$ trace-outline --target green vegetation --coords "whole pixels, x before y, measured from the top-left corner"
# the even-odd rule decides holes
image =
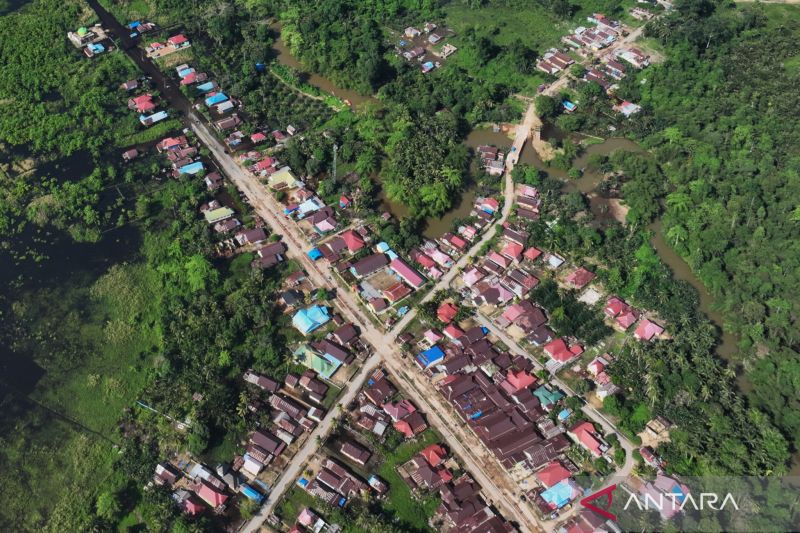
[[[614,353],[616,359],[608,371],[625,393],[608,404],[609,412],[618,417],[619,426],[628,433],[641,431],[648,415],[662,415],[679,426],[671,435],[671,441],[659,447],[659,452],[667,461],[672,472],[695,475],[731,473],[752,475],[785,471],[788,454],[788,443],[763,412],[748,406],[736,392],[735,375],[714,353],[716,339],[713,326],[697,310],[697,295],[687,283],[675,280],[670,271],[660,260],[649,242],[650,234],[642,224],[630,224],[627,228],[613,222],[598,229],[589,224],[591,216],[582,205],[575,206],[575,193],[566,194],[561,191],[561,182],[543,175],[535,169],[522,165],[515,168],[515,178],[539,186],[546,212],[542,219],[528,224],[529,244],[556,251],[581,263],[589,256],[603,267],[596,270],[606,290],[623,297],[636,306],[656,312],[666,327],[671,339],[645,343],[630,340]],[[647,155],[628,154],[614,158],[632,169],[650,169]],[[579,221],[575,218],[578,212],[584,213]]]
[[[412,441],[404,442],[402,435],[392,430],[386,441],[382,443],[374,442],[374,451],[380,455],[379,468],[375,473],[389,485],[389,491],[384,499],[367,501],[359,499],[351,499],[344,509],[333,507],[322,502],[296,486],[290,489],[277,507],[276,514],[286,523],[292,524],[304,506],[319,510],[328,523],[336,523],[342,526],[344,531],[351,532],[375,531],[389,533],[404,531],[421,532],[431,531],[428,521],[434,514],[440,502],[437,494],[429,494],[419,498],[415,497],[397,471],[397,466],[406,462],[428,445],[442,440],[435,431],[428,429]]]
[[[797,8],[787,6],[737,6],[698,1],[681,2],[675,13],[650,26],[646,33],[664,46],[667,61],[625,82],[620,95],[640,100],[645,110],[627,126],[628,134],[641,138],[654,153],[655,163],[636,167],[623,165],[632,181],[625,185],[625,200],[632,208],[632,220],[646,222],[662,211],[666,241],[681,254],[714,296],[716,308],[724,314],[726,329],[740,335],[739,352],[735,356],[753,386],[747,404],[763,410],[754,419],[769,418],[793,443],[800,439],[800,422],[795,382],[800,372],[800,357],[796,351],[798,299],[794,298],[800,254],[797,248],[798,149],[800,145],[797,121],[799,71],[791,67],[800,53],[797,38],[800,32]],[[741,422],[756,427],[752,419]]]
[[[577,300],[575,291],[560,291],[555,281],[548,279],[535,288],[532,294],[532,299],[548,310],[549,324],[558,335],[573,336],[588,345],[595,344],[612,333],[611,329],[605,325],[601,314],[596,310]]]

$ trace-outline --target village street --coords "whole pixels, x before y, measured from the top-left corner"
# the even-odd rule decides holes
[[[363,338],[377,350],[363,365],[368,368],[350,381],[342,394],[341,404],[348,404],[361,388],[370,371],[381,363],[381,356],[388,369],[400,378],[397,383],[402,392],[419,404],[428,417],[428,421],[445,439],[451,450],[465,461],[465,466],[480,484],[488,500],[498,506],[506,517],[516,521],[530,531],[543,530],[528,506],[520,507],[514,483],[504,471],[457,418],[443,416],[449,411],[430,381],[420,378],[412,363],[403,357],[394,342],[397,329],[385,334],[379,331],[360,309],[353,293],[344,288],[338,288],[331,274],[322,270],[304,253],[305,241],[298,228],[279,213],[277,203],[257,177],[248,173],[233,160],[222,144],[199,118],[191,115],[191,127],[201,140],[210,150],[223,171],[248,199],[253,207],[275,233],[283,234],[288,248],[287,255],[301,264],[317,287],[336,288],[336,300],[344,316],[359,327]],[[330,430],[334,419],[339,413],[334,409],[329,412],[314,433],[292,459],[259,511],[241,530],[247,533],[255,532],[273,511],[283,491],[295,481],[302,468],[318,447],[316,436],[324,438]],[[507,200],[503,215],[507,216],[513,201],[513,185],[508,171],[506,180]],[[488,465],[493,465],[491,477],[484,472]],[[470,252],[473,256],[481,246],[480,241]]]
[[[337,304],[344,317],[358,326],[364,339],[376,350],[364,363],[362,368],[343,390],[340,403],[345,405],[354,399],[372,370],[382,363],[398,377],[398,386],[409,397],[414,399],[428,416],[429,423],[442,435],[453,452],[463,459],[466,467],[480,484],[488,500],[498,506],[503,514],[530,531],[545,530],[528,505],[520,505],[519,500],[522,491],[471,431],[451,411],[430,382],[421,376],[411,360],[404,358],[393,340],[414,317],[417,311],[412,310],[387,333],[381,332],[365,314],[351,291],[339,285],[328,270],[317,265],[305,252],[309,245],[298,227],[284,216],[278,203],[258,178],[244,170],[227,151],[225,147],[200,117],[191,111],[188,116],[191,128],[211,151],[220,168],[246,197],[256,212],[270,227],[274,233],[283,235],[288,255],[302,265],[315,286],[335,290]],[[483,235],[436,284],[422,300],[429,301],[438,290],[447,288],[459,273],[491,238],[507,219],[514,203],[514,185],[511,173],[534,127],[541,125],[531,101],[522,122],[516,129],[511,156],[507,158],[504,179],[504,203],[500,218],[487,228]],[[334,409],[329,412],[288,465],[258,512],[241,530],[249,533],[257,531],[274,509],[283,492],[293,483],[317,448],[317,437],[324,439],[329,433],[338,412]],[[588,406],[584,412],[607,431],[615,431],[605,418]],[[627,462],[620,474],[628,475],[632,463],[631,446],[627,443]],[[556,92],[569,78],[565,75],[549,88]],[[517,346],[518,353],[526,353]]]

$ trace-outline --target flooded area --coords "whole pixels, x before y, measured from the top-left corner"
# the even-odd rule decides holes
[[[297,70],[300,74],[300,80],[316,87],[323,91],[350,102],[354,106],[358,106],[366,102],[380,103],[377,99],[368,95],[363,95],[355,91],[342,88],[333,83],[332,81],[318,74],[313,73],[309,73],[305,66],[293,55],[284,41],[279,36],[275,40],[272,49],[275,54],[275,59],[281,64]],[[280,34],[280,25],[277,24],[272,26],[272,30]]]
[[[436,239],[451,230],[453,224],[456,220],[469,217],[477,194],[477,185],[473,180],[466,184],[462,195],[454,201],[454,205],[450,210],[440,217],[427,217],[424,222],[423,236],[432,239]],[[513,140],[504,133],[482,128],[473,130],[468,136],[464,143],[472,150],[481,145],[493,145],[507,152],[510,148]],[[399,202],[392,202],[381,189],[380,198],[380,210],[390,212],[394,217],[402,218],[410,214],[408,206]],[[470,172],[471,176],[475,176],[479,170],[477,164],[473,161]],[[497,176],[497,181],[503,178]]]

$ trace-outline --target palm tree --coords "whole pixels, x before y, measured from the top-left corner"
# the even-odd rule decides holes
[[[677,246],[678,242],[684,242],[688,237],[688,233],[686,229],[681,225],[675,225],[668,230],[666,235],[668,239],[673,242],[673,247]]]

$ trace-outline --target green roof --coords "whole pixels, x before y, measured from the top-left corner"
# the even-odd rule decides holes
[[[78,27],[77,33],[79,36],[83,36],[87,34],[88,31],[86,27],[80,27],[79,29]]]
[[[326,379],[330,379],[332,375],[336,372],[341,365],[338,361],[332,362],[314,350],[307,344],[302,344],[293,354],[297,362],[313,370]]]
[[[204,214],[205,218],[208,223],[212,223],[232,216],[235,212],[230,208],[224,206],[213,210],[207,211]]]
[[[533,394],[539,399],[542,406],[546,407],[557,402],[565,396],[561,391],[557,389],[552,391],[543,386],[541,386],[535,390],[534,390]]]

